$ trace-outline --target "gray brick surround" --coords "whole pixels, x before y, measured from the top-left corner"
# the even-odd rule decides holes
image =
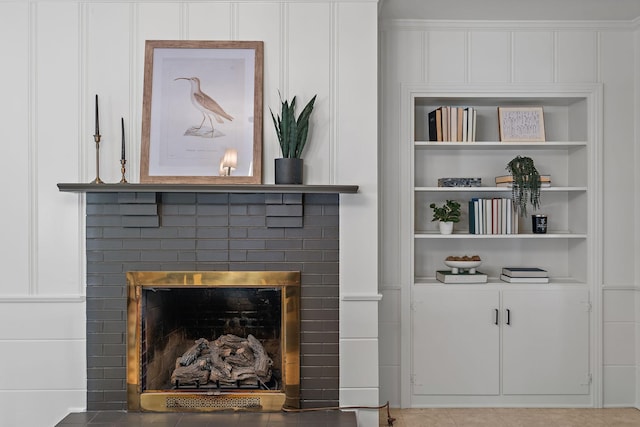
[[[86,193],[87,310],[87,346],[88,410],[126,410],[126,271],[214,270],[301,271],[301,403],[303,407],[338,406],[339,372],[338,349],[339,325],[338,309],[339,299],[339,198],[338,194],[150,193]]]

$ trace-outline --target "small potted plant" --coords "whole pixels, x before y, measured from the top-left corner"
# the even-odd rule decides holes
[[[303,150],[306,144],[309,130],[309,119],[311,115],[317,95],[315,95],[306,105],[296,119],[295,115],[296,103],[295,95],[290,101],[284,100],[280,96],[281,106],[281,114],[277,116],[270,110],[282,153],[282,158],[275,159],[275,184],[302,184],[302,180],[303,162],[301,156]]]
[[[540,188],[541,186],[540,175],[535,166],[534,162],[530,157],[522,156],[517,156],[508,163],[506,169],[513,177],[512,193],[514,208],[519,216],[527,216],[527,205],[530,204],[534,209],[538,209],[540,204]]]
[[[436,205],[435,203],[431,203],[429,207],[433,209],[433,216],[432,221],[439,221],[440,234],[451,234],[453,230],[453,224],[460,221],[461,212],[460,208],[462,206],[457,201],[451,200],[446,200],[446,202],[441,206]]]

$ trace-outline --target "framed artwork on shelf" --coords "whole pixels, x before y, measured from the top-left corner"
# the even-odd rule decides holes
[[[544,116],[542,107],[498,107],[498,117],[500,141],[505,142],[545,142]]]
[[[263,65],[264,49],[262,41],[191,41],[147,40],[145,46],[140,183],[226,184],[262,184],[262,158]]]

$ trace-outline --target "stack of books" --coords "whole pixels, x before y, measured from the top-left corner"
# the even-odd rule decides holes
[[[496,187],[513,187],[513,175],[503,175],[495,177],[495,181]],[[551,187],[551,175],[540,175],[540,179],[541,187]]]
[[[508,198],[472,198],[468,203],[469,234],[518,234],[518,215],[514,212],[512,199]]]
[[[548,283],[549,281],[548,272],[543,269],[535,267],[503,267],[500,279],[506,282],[513,283]]]
[[[488,278],[487,274],[477,271],[472,274],[467,271],[460,272],[455,274],[448,270],[440,270],[436,272],[436,279],[442,283],[461,284],[476,284],[487,283]]]
[[[476,127],[476,118],[477,114],[475,109],[471,107],[464,107],[444,106],[432,111],[428,114],[429,134],[429,140],[443,142],[443,141],[452,142],[471,142],[475,141]]]

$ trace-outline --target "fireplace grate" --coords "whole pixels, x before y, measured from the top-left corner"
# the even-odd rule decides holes
[[[168,397],[166,401],[166,408],[218,408],[222,409],[239,408],[258,408],[262,406],[260,397],[238,397],[216,396],[201,396],[193,397]]]
[[[215,390],[223,390],[227,391],[242,390],[278,390],[278,381],[274,378],[272,378],[267,384],[260,382],[250,383],[249,380],[239,381],[229,384],[221,383],[220,381],[210,382],[204,385],[190,383],[188,384],[181,384],[177,381],[174,385],[168,387],[174,390],[190,391]]]

